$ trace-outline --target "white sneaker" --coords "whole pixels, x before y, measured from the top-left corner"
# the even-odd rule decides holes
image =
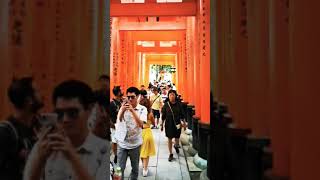
[[[146,170],[143,169],[143,177],[147,177],[148,171],[148,169]]]

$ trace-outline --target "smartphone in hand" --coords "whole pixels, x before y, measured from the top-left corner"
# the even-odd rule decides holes
[[[39,122],[41,126],[41,128],[51,128],[51,131],[57,128],[58,115],[55,113],[42,113],[44,114],[40,114],[40,117]]]
[[[124,105],[128,103],[129,103],[129,102],[128,98],[124,97],[122,101],[123,105]]]

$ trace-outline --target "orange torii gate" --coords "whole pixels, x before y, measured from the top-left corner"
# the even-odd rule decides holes
[[[148,85],[148,78],[143,76],[148,76],[148,69],[142,60],[146,57],[149,60],[159,63],[152,54],[163,55],[172,54],[176,57],[175,60],[163,60],[160,64],[174,64],[177,70],[175,79],[178,91],[186,102],[195,105],[196,109],[196,116],[200,117],[201,122],[209,124],[210,118],[210,98],[209,100],[210,89],[210,12],[209,14],[210,1],[188,0],[181,3],[158,3],[154,0],[146,0],[145,3],[136,3],[122,4],[117,0],[112,0],[110,13],[112,17],[111,24],[111,88],[115,85],[121,85],[124,90],[129,86],[140,86],[141,84]],[[172,47],[159,47],[159,41],[177,41],[177,45]],[[136,44],[139,41],[152,41],[156,44],[152,47],[144,47]],[[172,26],[167,25],[172,23]]]

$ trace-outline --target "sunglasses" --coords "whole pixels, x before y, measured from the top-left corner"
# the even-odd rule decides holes
[[[65,114],[66,115],[70,118],[73,119],[75,119],[79,117],[79,112],[81,111],[77,108],[67,108],[63,109],[55,109],[55,111],[54,111],[57,115],[58,116],[58,120],[62,120]]]
[[[133,95],[134,96],[128,96],[126,97],[130,100],[131,99],[135,99],[137,97]]]

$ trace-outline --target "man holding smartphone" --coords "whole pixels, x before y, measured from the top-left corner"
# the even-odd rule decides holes
[[[122,180],[124,176],[124,172],[126,165],[126,163],[128,156],[130,157],[132,169],[130,177],[131,177],[131,180],[137,180],[139,172],[140,147],[142,143],[142,131],[143,123],[147,123],[147,111],[146,107],[142,106],[143,105],[138,104],[138,97],[140,93],[139,89],[135,87],[128,88],[126,93],[127,95],[127,99],[125,99],[122,105],[118,114],[117,121],[117,127],[121,124],[123,128],[117,128],[116,129],[116,138],[118,146],[117,153],[119,166],[121,167],[122,173]],[[121,135],[117,136],[117,134],[122,134],[120,133],[124,134],[123,139],[118,137],[121,137]]]
[[[27,162],[24,174],[24,179],[27,180],[41,179],[46,180],[65,180],[67,179],[90,180],[94,179],[99,180],[105,180],[110,178],[110,172],[108,171],[109,163],[109,156],[107,143],[103,139],[99,138],[89,131],[87,124],[88,118],[94,103],[93,93],[91,88],[86,84],[80,81],[74,80],[71,80],[60,83],[54,90],[53,97],[53,102],[58,123],[55,130],[52,130],[52,125],[45,129],[38,141],[34,147]]]

